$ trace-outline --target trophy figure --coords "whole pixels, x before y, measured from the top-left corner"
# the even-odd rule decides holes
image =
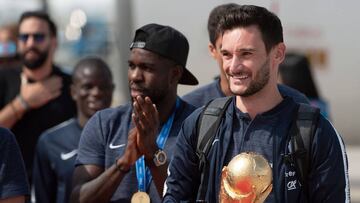
[[[260,203],[264,202],[266,198],[270,193],[272,189],[272,170],[267,160],[261,155],[251,152],[246,152],[240,154],[236,156],[229,162],[228,166],[226,166],[222,169],[221,180],[221,185],[219,197],[220,203]]]

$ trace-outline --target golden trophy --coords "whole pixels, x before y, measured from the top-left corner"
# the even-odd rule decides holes
[[[221,180],[221,185],[219,197],[220,203],[260,203],[264,202],[266,198],[270,193],[272,189],[272,170],[267,160],[261,155],[251,152],[245,152],[236,156],[229,162],[228,166],[226,166],[222,169]]]

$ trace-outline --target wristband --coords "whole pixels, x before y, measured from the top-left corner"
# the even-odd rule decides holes
[[[24,109],[26,111],[30,109],[30,106],[29,105],[24,99],[21,95],[20,93],[17,97],[19,100],[21,105]]]

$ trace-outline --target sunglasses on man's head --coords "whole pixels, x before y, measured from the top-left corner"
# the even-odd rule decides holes
[[[20,41],[25,42],[29,39],[30,36],[32,36],[34,41],[38,43],[43,42],[45,38],[45,34],[43,33],[35,33],[31,34],[25,33],[20,33],[18,37]]]

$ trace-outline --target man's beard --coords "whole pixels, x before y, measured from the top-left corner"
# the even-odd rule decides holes
[[[256,77],[252,82],[251,80],[249,87],[239,96],[246,97],[253,95],[263,89],[266,84],[268,83],[270,76],[269,58],[268,58],[259,70],[256,75]]]
[[[31,48],[20,54],[21,59],[24,65],[28,68],[32,70],[34,70],[38,69],[44,64],[47,59],[49,50],[41,51],[35,48]],[[28,52],[32,51],[35,52],[38,54],[38,58],[30,60],[26,59],[27,58],[25,57]]]

